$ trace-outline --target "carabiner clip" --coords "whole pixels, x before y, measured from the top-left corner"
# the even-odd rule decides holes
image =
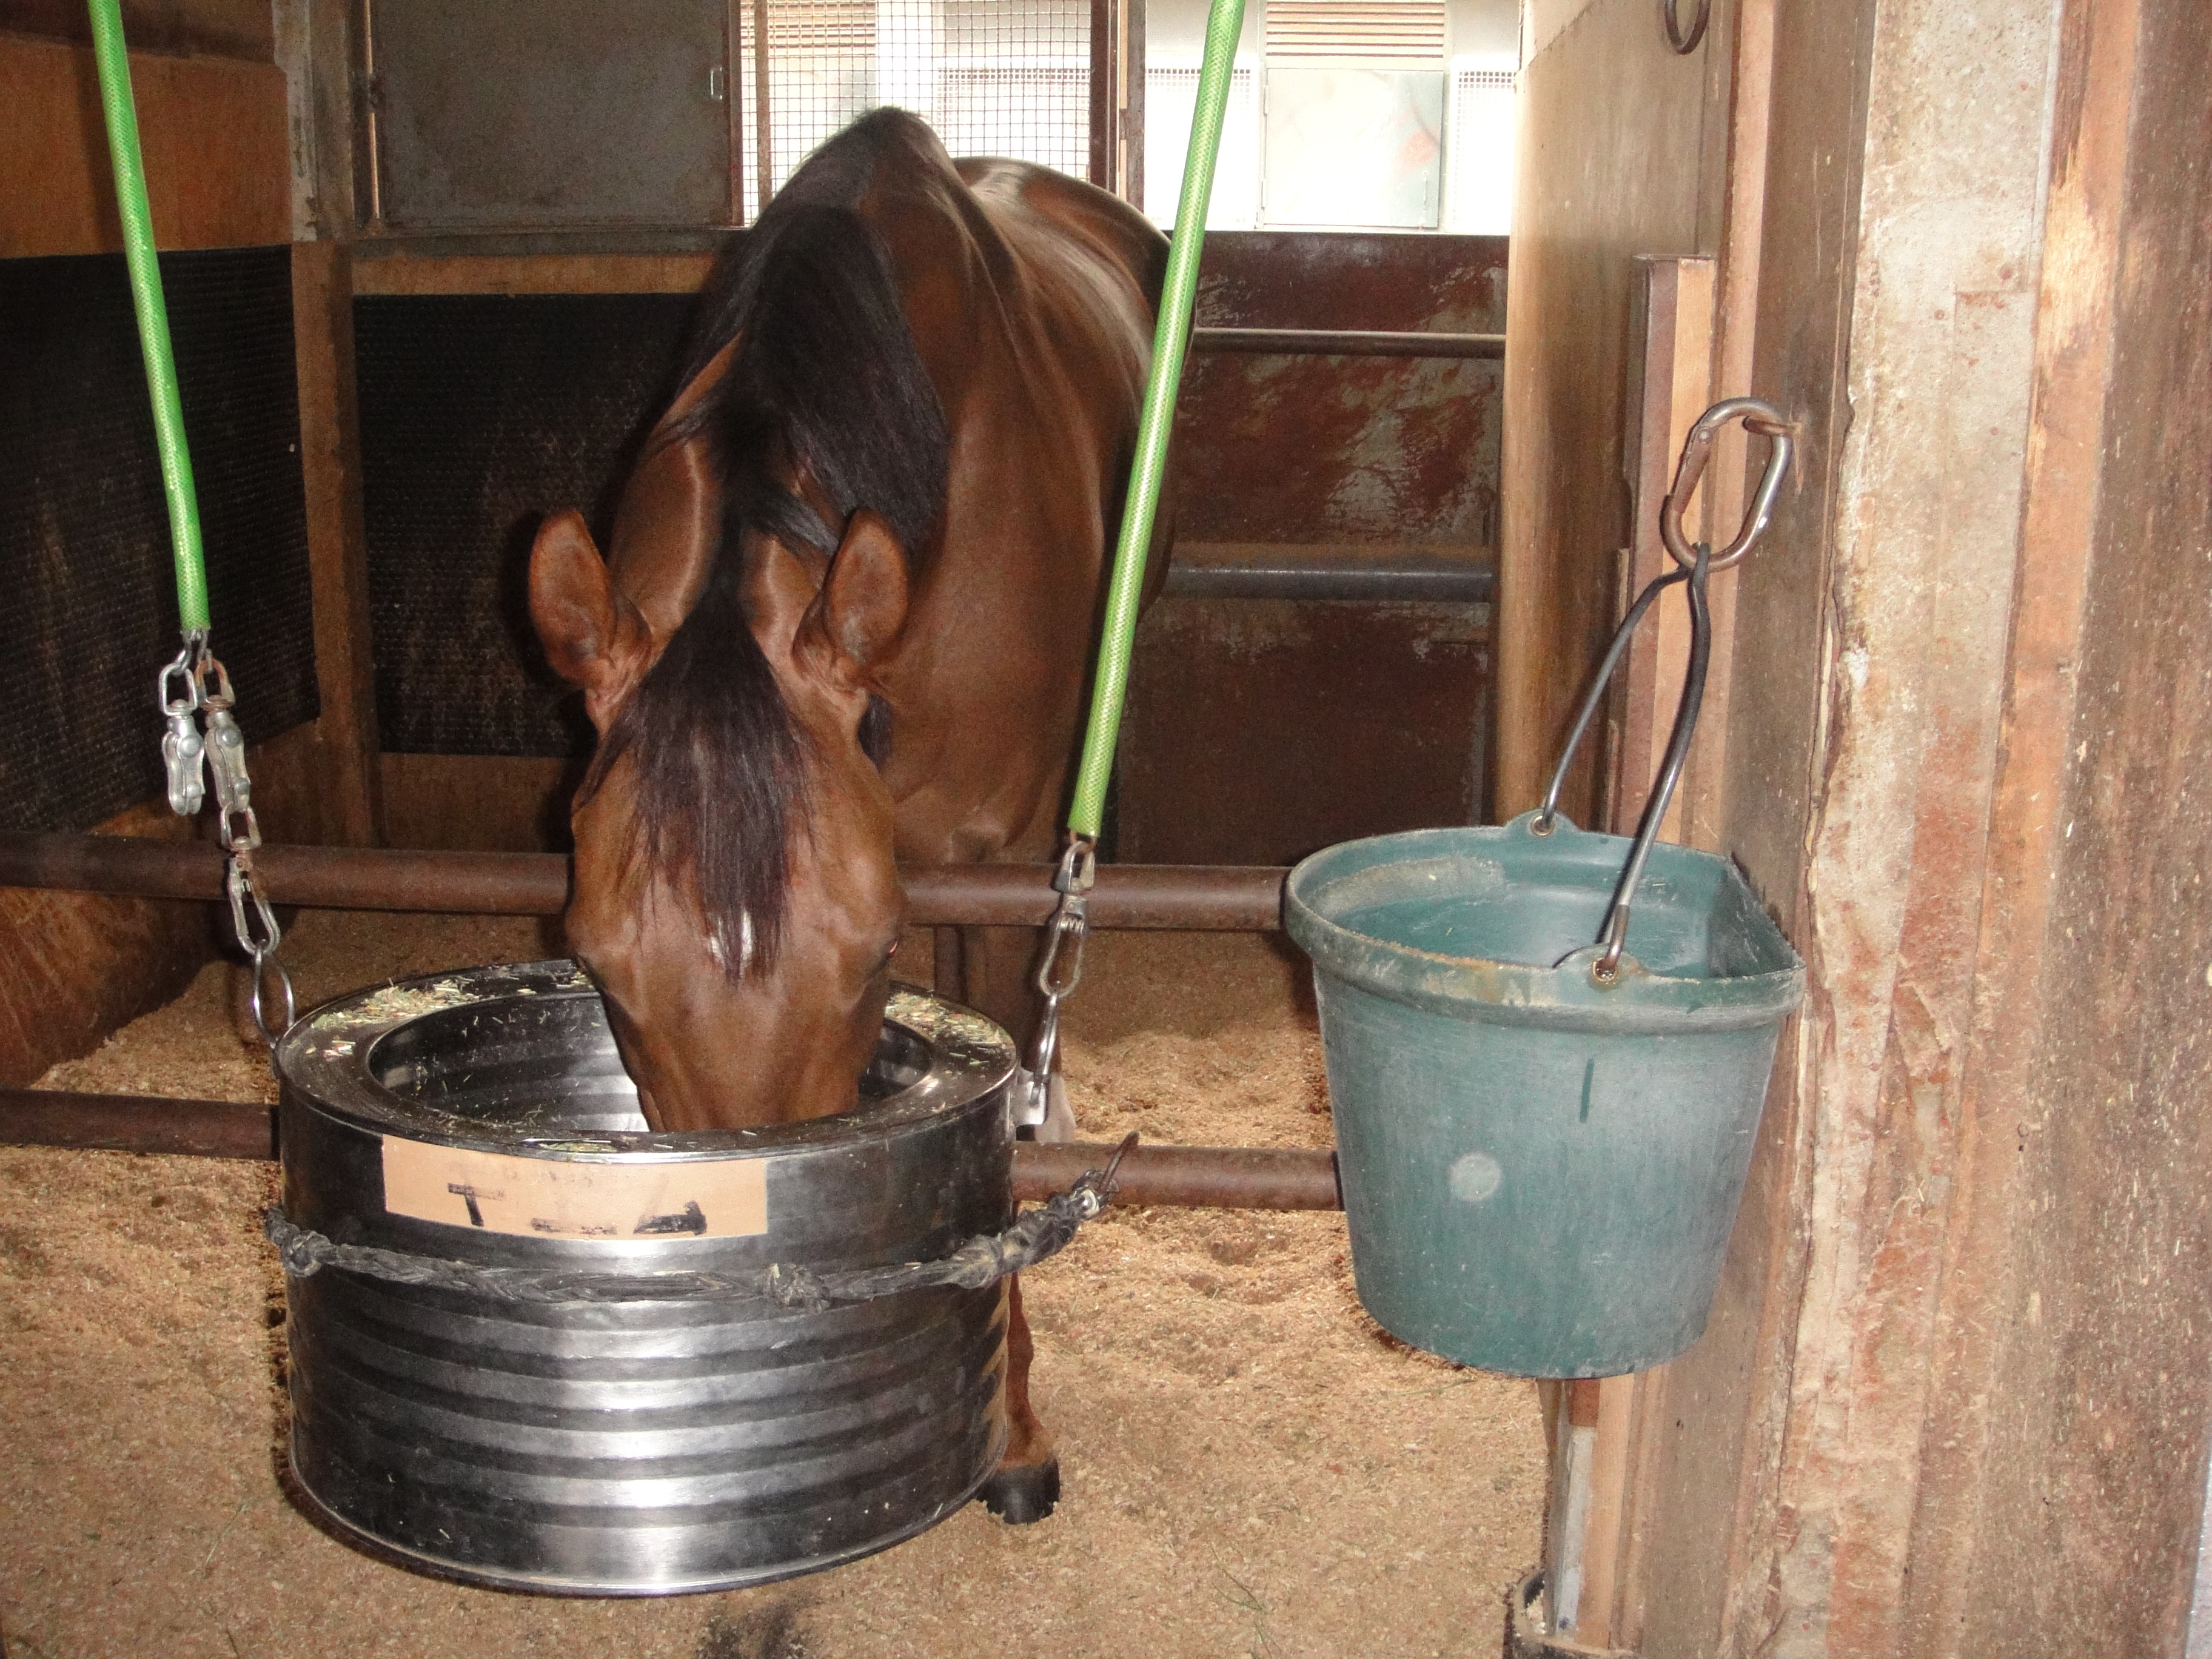
[[[204,802],[205,791],[204,770],[204,750],[202,735],[188,707],[179,703],[171,705],[165,713],[167,729],[160,743],[167,776],[167,797],[173,813],[188,817],[197,814]]]
[[[197,814],[204,799],[204,744],[195,716],[202,707],[201,690],[195,671],[195,656],[204,647],[204,641],[187,635],[185,645],[176,659],[163,667],[157,677],[156,702],[167,726],[161,741],[169,805],[176,815],[188,817]]]
[[[1749,397],[1725,399],[1711,406],[1694,424],[1686,440],[1674,483],[1661,510],[1661,540],[1679,567],[1686,572],[1697,563],[1696,546],[1684,535],[1683,517],[1706,469],[1716,439],[1729,420],[1741,417],[1747,431],[1766,437],[1771,443],[1765,471],[1735,538],[1710,557],[1708,573],[1726,569],[1744,556],[1767,528],[1773,506],[1790,464],[1797,427],[1765,401]]]

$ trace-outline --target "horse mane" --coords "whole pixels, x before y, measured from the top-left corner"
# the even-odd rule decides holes
[[[720,263],[705,289],[683,380],[688,385],[734,339],[738,345],[719,382],[661,441],[707,435],[720,474],[725,510],[721,540],[699,600],[608,730],[583,784],[586,799],[623,754],[633,758],[636,780],[634,855],[690,867],[718,959],[732,979],[769,968],[777,955],[787,909],[790,836],[807,823],[807,744],[753,635],[744,593],[747,546],[762,535],[833,558],[849,515],[864,507],[882,515],[910,558],[934,534],[946,497],[951,433],[939,399],[911,337],[884,242],[854,207],[908,117],[885,110],[856,123],[815,153]],[[874,702],[860,727],[862,746],[879,765],[888,742],[888,709]],[[835,506],[839,523],[828,524],[794,485],[803,477]]]

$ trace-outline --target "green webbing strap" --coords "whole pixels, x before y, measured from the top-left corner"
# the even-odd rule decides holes
[[[1100,830],[1121,715],[1138,610],[1186,350],[1211,191],[1243,13],[1243,0],[1212,0],[1191,135],[1158,313],[1154,348],[1108,598],[1087,732],[1067,825],[1077,836],[1094,839]]]
[[[102,101],[113,167],[118,210],[170,518],[181,625],[186,635],[206,633],[210,625],[199,522],[153,231],[118,0],[88,0]]]

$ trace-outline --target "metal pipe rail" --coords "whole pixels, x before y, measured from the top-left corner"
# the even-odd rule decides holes
[[[276,1111],[272,1106],[249,1103],[27,1090],[0,1091],[0,1144],[259,1160],[276,1156]],[[1118,1172],[1118,1202],[1132,1205],[1283,1210],[1341,1209],[1334,1153],[1318,1150],[1138,1146],[1125,1155]],[[1117,1149],[1106,1144],[1018,1142],[1013,1150],[1013,1188],[1016,1199],[1038,1202],[1067,1188],[1087,1170],[1103,1168]]]
[[[1194,328],[1190,347],[1194,351],[1260,355],[1364,356],[1503,360],[1505,337],[1502,333],[1443,332],[1220,327]]]
[[[561,854],[379,849],[270,845],[255,854],[259,884],[273,902],[306,907],[490,915],[554,915],[564,909],[568,896],[569,860]],[[66,890],[128,896],[213,901],[223,897],[222,854],[213,844],[118,836],[10,833],[0,836],[0,887]],[[1279,930],[1284,868],[1267,866],[1104,866],[1091,901],[1091,925],[1101,928],[1206,931]],[[920,926],[1038,926],[1048,921],[1057,900],[1048,865],[974,865],[904,868],[909,924]]]

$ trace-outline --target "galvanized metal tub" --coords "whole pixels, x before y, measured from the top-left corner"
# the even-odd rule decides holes
[[[1005,1290],[930,1289],[809,1313],[751,1300],[658,1299],[526,1305],[462,1290],[406,1285],[332,1267],[289,1281],[291,1462],[301,1490],[336,1526],[409,1565],[471,1582],[555,1594],[640,1595],[722,1589],[804,1573],[887,1547],[957,1510],[997,1464],[1004,1446]],[[482,1265],[609,1273],[753,1272],[779,1262],[824,1270],[935,1259],[1010,1220],[1009,1039],[981,1017],[919,992],[896,991],[858,1109],[833,1119],[749,1131],[649,1135],[592,987],[571,963],[545,961],[429,976],[349,995],[308,1013],[277,1045],[285,1212],[289,1222],[337,1242]]]

